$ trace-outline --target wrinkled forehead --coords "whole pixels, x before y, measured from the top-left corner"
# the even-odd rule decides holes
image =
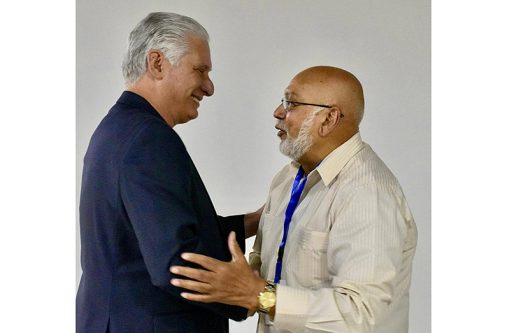
[[[289,85],[285,88],[284,93],[285,98],[289,99],[314,98],[325,97],[323,96],[329,95],[329,85],[323,80],[318,80],[297,76],[290,81]]]
[[[188,38],[188,52],[183,56],[189,58],[193,62],[195,66],[206,67],[205,69],[209,71],[211,70],[212,66],[210,50],[208,42],[200,38],[190,35]]]

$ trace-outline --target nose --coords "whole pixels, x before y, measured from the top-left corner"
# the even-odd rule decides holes
[[[286,115],[285,109],[283,107],[281,103],[280,104],[275,110],[274,109],[273,116],[277,119],[284,119]]]
[[[203,90],[205,95],[208,96],[208,97],[213,95],[214,93],[214,85],[212,81],[208,76],[204,81],[202,85],[201,84],[201,89]]]

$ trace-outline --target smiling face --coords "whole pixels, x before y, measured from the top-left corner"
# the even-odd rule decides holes
[[[163,96],[160,96],[166,110],[173,122],[173,125],[185,123],[193,119],[197,118],[198,114],[197,110],[204,96],[212,96],[214,92],[214,88],[213,83],[209,77],[209,73],[212,68],[209,46],[207,42],[193,36],[188,37],[189,46],[188,51],[180,60],[176,65],[171,65],[167,59],[164,59],[164,70],[163,77],[160,83],[161,87],[160,91]]]

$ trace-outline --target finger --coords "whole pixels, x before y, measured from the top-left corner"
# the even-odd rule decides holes
[[[171,284],[178,287],[186,289],[203,294],[207,294],[211,291],[211,286],[209,284],[196,281],[180,279],[171,279]]]
[[[245,259],[244,258],[244,256],[239,245],[236,240],[236,236],[234,231],[232,231],[229,235],[228,240],[228,244],[230,252],[232,256],[232,260],[235,261],[239,260],[241,258]]]
[[[184,260],[198,264],[204,268],[205,268],[211,271],[215,271],[212,269],[217,266],[220,262],[220,261],[210,257],[194,253],[183,253],[181,256]]]
[[[184,298],[191,301],[197,301],[207,303],[216,302],[216,301],[212,296],[203,294],[197,294],[184,292],[180,294],[183,298]]]
[[[173,266],[169,269],[171,273],[179,275],[190,278],[190,279],[197,280],[201,282],[207,282],[211,281],[212,277],[212,273],[208,271],[200,269],[193,268],[181,266]]]

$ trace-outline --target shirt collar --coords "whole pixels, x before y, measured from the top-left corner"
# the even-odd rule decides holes
[[[317,167],[316,169],[312,170],[308,176],[309,178],[314,173],[318,173],[320,176],[325,186],[328,186],[331,182],[340,172],[350,159],[364,146],[364,142],[363,142],[359,132],[344,143],[335,149],[324,158]],[[297,162],[292,160],[292,166],[297,170],[301,165]]]
[[[139,109],[145,110],[151,114],[155,115],[163,120],[162,116],[155,109],[146,99],[139,95],[133,92],[129,91],[124,91],[116,103],[127,105]]]

